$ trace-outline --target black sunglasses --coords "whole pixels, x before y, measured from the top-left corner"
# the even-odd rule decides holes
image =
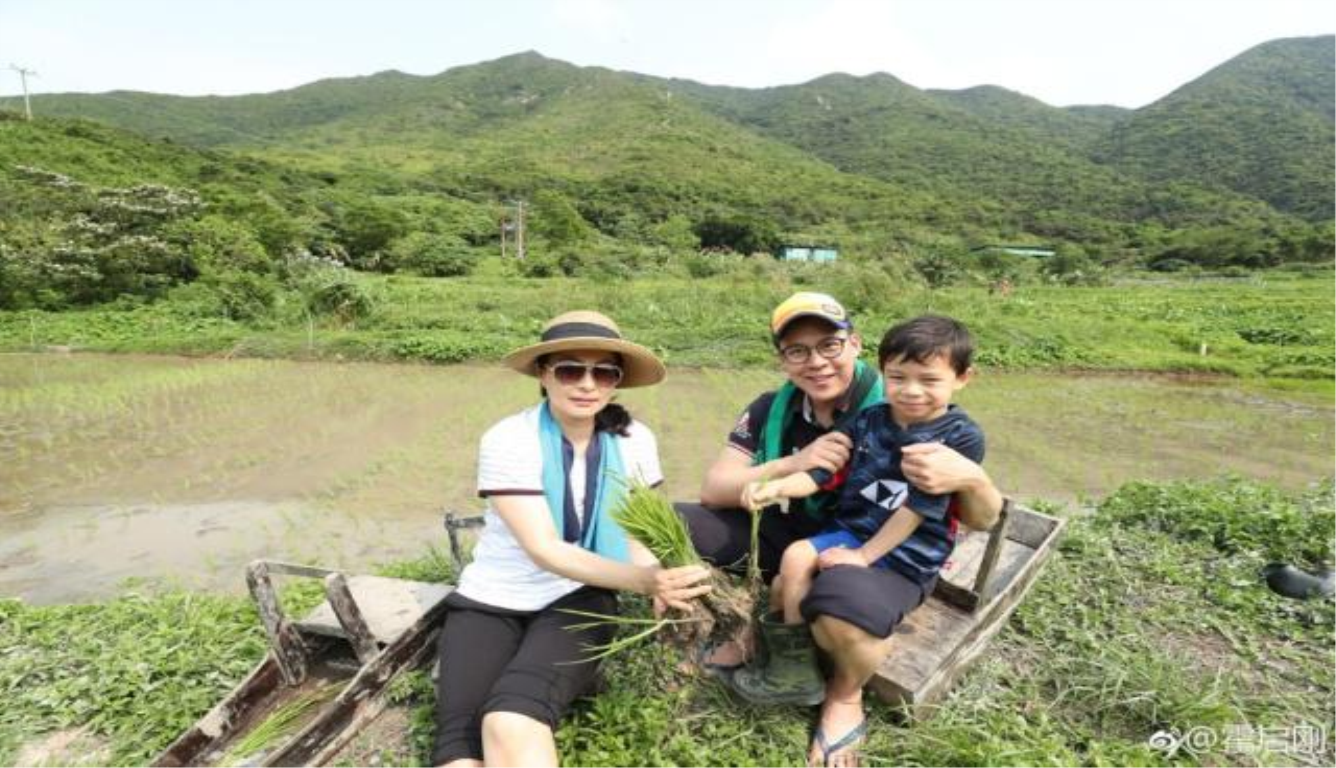
[[[581,383],[587,374],[591,375],[595,384],[603,388],[611,388],[619,384],[623,377],[623,371],[621,367],[611,363],[586,364],[566,361],[554,364],[549,367],[558,383],[567,386],[571,386]]]

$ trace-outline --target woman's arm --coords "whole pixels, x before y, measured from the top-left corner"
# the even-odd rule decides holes
[[[558,536],[545,497],[538,495],[507,495],[491,497],[492,507],[505,523],[526,553],[541,568],[557,575],[588,585],[610,589],[638,592],[661,600],[670,606],[686,610],[688,606],[685,601],[710,591],[710,586],[700,583],[709,578],[709,571],[703,565],[666,569],[653,565],[622,563],[603,557],[574,544],[564,541]]]
[[[922,443],[906,446],[902,450],[903,458],[901,467],[906,478],[917,488],[931,495],[955,494],[960,503],[960,519],[966,525],[975,530],[989,530],[996,524],[1003,504],[1003,497],[982,467],[951,448],[938,443]]]

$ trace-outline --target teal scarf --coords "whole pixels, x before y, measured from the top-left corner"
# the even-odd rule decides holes
[[[584,519],[580,546],[605,557],[622,562],[630,562],[627,536],[611,515],[625,492],[623,480],[625,474],[618,438],[605,431],[596,431],[593,438],[599,441],[599,464],[597,468],[596,494],[591,514]],[[545,401],[540,408],[539,421],[543,471],[542,478],[543,491],[559,536],[564,539],[564,508],[568,479],[565,472],[563,454],[563,436],[560,426],[550,412],[549,404]]]
[[[763,428],[758,452],[754,455],[753,464],[758,465],[783,457],[792,451],[792,443],[789,434],[794,416],[802,406],[801,390],[791,381],[787,381],[778,390],[772,402]],[[852,406],[833,425],[832,430],[843,428],[864,409],[884,401],[884,391],[880,374],[861,360],[855,362],[855,370],[849,398]],[[822,517],[827,507],[835,502],[837,494],[818,492],[809,498],[791,501],[791,507],[802,511],[812,517]]]

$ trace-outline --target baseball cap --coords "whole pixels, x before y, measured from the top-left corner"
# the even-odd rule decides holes
[[[776,343],[783,334],[784,329],[795,320],[805,317],[815,317],[825,321],[841,330],[847,330],[853,327],[851,319],[842,305],[828,294],[812,292],[797,292],[777,306],[772,315],[771,324],[772,335]]]

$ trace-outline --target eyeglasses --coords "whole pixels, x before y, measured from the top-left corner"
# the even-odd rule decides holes
[[[779,353],[784,361],[789,364],[798,365],[808,363],[814,350],[823,359],[832,360],[840,356],[845,348],[849,338],[834,336],[823,339],[814,347],[798,344],[782,348]]]
[[[573,362],[559,362],[549,367],[557,382],[565,386],[573,386],[582,382],[587,374],[591,375],[594,382],[599,388],[612,388],[619,384],[623,377],[623,369],[612,363],[585,364]]]

